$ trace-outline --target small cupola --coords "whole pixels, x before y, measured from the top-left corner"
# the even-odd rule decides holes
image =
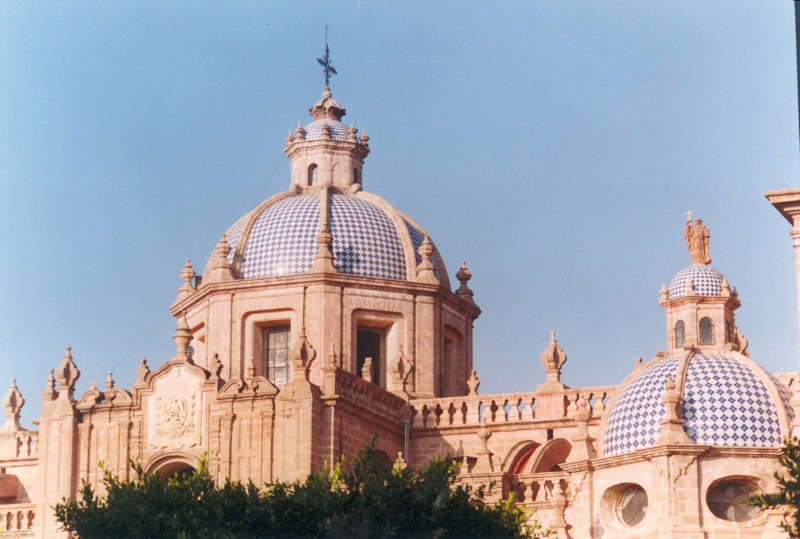
[[[696,348],[707,351],[720,351],[727,348],[737,350],[741,349],[743,337],[737,331],[734,312],[740,305],[737,290],[732,287],[720,271],[710,266],[709,246],[710,232],[701,219],[691,220],[691,211],[684,227],[684,237],[693,264],[681,270],[673,277],[668,288],[663,284],[658,302],[666,309],[668,350],[672,354],[685,348]]]
[[[369,152],[369,137],[364,133],[359,137],[355,124],[348,127],[340,121],[347,111],[333,98],[329,87],[325,87],[321,99],[308,110],[314,121],[304,127],[299,125],[295,131],[287,136],[284,152],[291,161],[291,181],[290,190],[295,191],[301,189],[305,192],[314,192],[326,187],[332,187],[344,191],[355,192],[361,189],[363,162]]]

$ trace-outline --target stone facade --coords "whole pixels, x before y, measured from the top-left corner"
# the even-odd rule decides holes
[[[771,376],[749,358],[746,340],[735,324],[738,293],[719,271],[709,266],[707,230],[701,221],[687,222],[686,235],[693,263],[661,290],[659,301],[666,311],[668,349],[639,364],[619,386],[568,388],[559,378],[567,357],[553,333],[540,358],[547,380],[531,392],[481,395],[472,357],[472,327],[481,312],[468,285],[471,275],[464,263],[455,275],[460,284],[454,291],[434,243],[417,223],[376,195],[363,191],[363,169],[370,138],[340,121],[346,112],[327,89],[310,111],[314,121],[287,135],[285,153],[291,161],[290,189],[267,200],[233,224],[216,245],[201,278],[188,260],[180,275],[183,282],[171,310],[177,320],[176,355],[153,371],[143,360],[131,389],[117,388],[112,377],[78,397],[74,385],[80,374],[69,348],[49,379],[36,432],[21,428],[18,418],[25,399],[13,381],[3,401],[6,417],[0,440],[0,536],[62,537],[51,508],[65,496],[74,496],[82,481],[99,482],[98,461],[128,478],[130,458],[164,476],[196,467],[205,454],[214,479],[251,479],[258,484],[299,479],[344,455],[351,457],[376,433],[380,436],[375,458],[393,461],[400,451],[413,467],[445,452],[454,455],[460,464],[460,480],[474,484],[496,483],[489,501],[514,493],[518,501],[561,538],[689,538],[778,537],[783,511],[757,512],[741,502],[750,492],[772,490],[781,440],[800,433],[799,373]],[[800,191],[783,192],[780,210],[800,200]]]

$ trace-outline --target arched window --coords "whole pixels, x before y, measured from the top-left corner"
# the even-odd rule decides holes
[[[685,325],[684,321],[680,320],[675,323],[674,332],[675,348],[679,349],[683,347],[685,343]]]
[[[710,317],[705,317],[700,320],[699,324],[700,344],[714,344],[714,324]]]
[[[319,180],[318,179],[318,166],[315,164],[311,164],[308,169],[308,186],[314,186],[318,185]]]

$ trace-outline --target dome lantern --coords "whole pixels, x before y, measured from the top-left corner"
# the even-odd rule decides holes
[[[367,139],[363,134],[359,139],[355,125],[348,127],[340,121],[347,111],[332,96],[330,88],[326,86],[323,91],[321,99],[308,110],[314,120],[304,128],[299,126],[293,139],[286,138],[285,153],[291,162],[291,180],[290,191],[316,192],[325,187],[331,187],[350,192],[361,190],[363,162],[369,152]]]
[[[691,220],[692,212],[687,212],[687,220],[684,227],[684,237],[693,264],[681,270],[673,277],[668,288],[663,287],[659,294],[659,303],[665,308],[667,315],[667,329],[668,351],[671,355],[683,349],[696,347],[707,352],[720,352],[727,347],[738,350],[738,344],[734,312],[740,305],[738,294],[722,273],[710,265],[711,259],[708,253],[710,233],[708,227],[704,225],[702,219]]]

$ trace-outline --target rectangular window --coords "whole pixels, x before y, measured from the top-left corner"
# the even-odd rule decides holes
[[[264,356],[266,359],[266,377],[273,383],[277,385],[286,384],[289,380],[289,327],[269,327],[264,329]]]

